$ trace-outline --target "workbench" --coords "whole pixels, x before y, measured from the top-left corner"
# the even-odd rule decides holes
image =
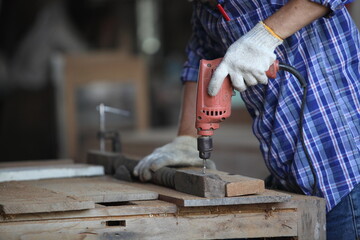
[[[68,178],[23,181],[16,181],[0,183],[0,204],[1,208],[0,227],[0,239],[8,240],[19,239],[63,239],[219,239],[265,237],[291,237],[288,239],[325,239],[325,203],[323,199],[267,190],[260,195],[239,197],[238,204],[217,205],[195,206],[202,198],[194,196],[156,185],[141,183],[131,183],[117,180],[108,176]],[[275,199],[276,203],[266,199]]]

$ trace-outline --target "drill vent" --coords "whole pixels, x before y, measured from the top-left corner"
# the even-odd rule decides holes
[[[220,116],[226,113],[226,111],[207,111],[203,110],[203,114],[204,113],[208,116]]]

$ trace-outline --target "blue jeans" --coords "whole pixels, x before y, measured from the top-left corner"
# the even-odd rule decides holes
[[[327,240],[360,240],[360,184],[358,184],[352,191],[350,194],[343,198],[339,204],[334,207],[331,211],[327,213],[326,218]]]

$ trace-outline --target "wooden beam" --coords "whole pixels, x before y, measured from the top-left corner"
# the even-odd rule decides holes
[[[178,191],[191,194],[196,196],[205,197],[228,197],[241,196],[253,194],[262,194],[265,190],[264,181],[259,179],[238,175],[232,175],[228,173],[215,170],[207,170],[205,174],[203,174],[200,168],[187,168],[189,169],[178,170],[176,171],[174,180],[175,188]]]
[[[310,239],[319,240],[326,240],[326,203],[324,198],[314,197],[294,194],[291,201],[278,204],[275,209],[280,208],[296,208],[298,213],[298,240],[306,240]]]
[[[165,201],[173,203],[179,206],[191,207],[210,206],[238,205],[245,204],[271,203],[284,202],[288,201],[292,198],[290,194],[274,191],[266,190],[260,194],[250,195],[235,197],[216,197],[208,198],[200,197],[180,192],[175,190],[152,184],[137,183],[123,182],[123,184],[140,188],[151,191],[157,192],[159,195],[159,199]]]
[[[175,189],[178,191],[183,192],[197,196],[209,198],[207,197],[225,197],[226,190],[226,186],[227,182],[223,181],[217,174],[212,173],[208,173],[204,174],[198,170],[178,170],[175,174],[174,179],[175,185]]]
[[[265,188],[263,180],[237,175],[231,175],[227,173],[215,170],[208,170],[206,174],[203,174],[201,168],[174,168],[164,167],[153,173],[152,182],[156,184],[165,186],[176,190],[182,192],[202,197],[229,197],[263,193]],[[115,174],[114,176],[119,179],[128,181],[132,181],[136,180],[132,172],[138,161],[127,157],[119,153],[115,153],[95,151],[89,151],[87,158],[88,163],[103,165],[107,174]]]
[[[297,232],[297,217],[295,208],[269,212],[270,209],[262,209],[249,207],[241,210],[235,208],[231,209],[224,208],[214,212],[208,211],[200,212],[196,209],[184,212],[152,215],[153,214],[126,216],[90,217],[85,217],[51,220],[40,220],[0,223],[0,227],[1,237],[8,240],[19,239],[128,239],[216,239],[239,238],[268,237],[279,237],[296,236]]]

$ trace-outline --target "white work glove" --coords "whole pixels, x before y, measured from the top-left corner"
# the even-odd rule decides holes
[[[203,166],[203,160],[199,158],[199,153],[197,149],[197,139],[193,137],[189,136],[178,136],[171,142],[163,146],[156,149],[149,155],[140,161],[134,169],[134,175],[139,177],[141,181],[146,181],[150,180],[152,176],[151,171],[154,172],[159,169],[166,166]],[[216,169],[215,164],[211,160],[207,160],[206,163],[207,168],[212,169]]]
[[[230,75],[231,81],[234,88],[241,92],[246,90],[247,86],[252,86],[259,83],[267,85],[268,79],[265,73],[274,62],[276,58],[274,51],[276,47],[282,44],[282,39],[275,37],[277,34],[269,32],[272,30],[267,30],[263,23],[259,22],[255,27],[232,44],[228,49],[222,61],[217,68],[209,84],[208,92],[211,96],[215,96],[219,91],[223,82],[227,75]]]

